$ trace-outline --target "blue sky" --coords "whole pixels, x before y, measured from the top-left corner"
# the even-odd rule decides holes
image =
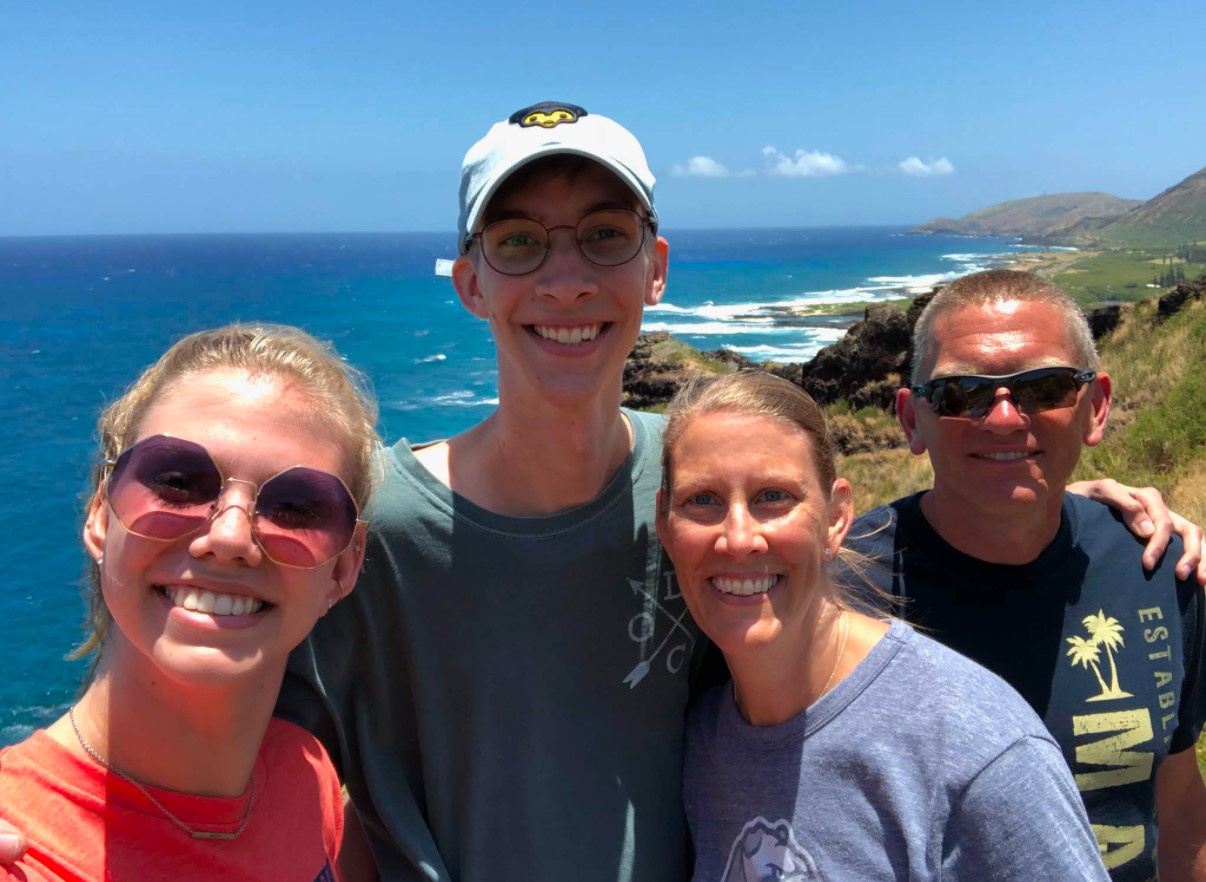
[[[541,99],[565,100],[620,120],[642,140],[658,180],[657,199],[665,228],[914,223],[1040,193],[1098,190],[1144,200],[1206,165],[1206,56],[1194,47],[1206,29],[1206,3],[1184,2],[845,3],[561,2],[526,0],[522,3],[322,2],[63,2],[7,3],[0,32],[0,236],[90,233],[453,230],[460,159],[491,123]]]

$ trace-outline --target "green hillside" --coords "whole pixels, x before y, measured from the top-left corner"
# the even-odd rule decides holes
[[[1105,243],[1114,243],[1142,247],[1175,247],[1182,243],[1206,240],[1206,167],[1095,232],[1096,236]]]
[[[939,218],[913,228],[910,232],[916,234],[940,233],[977,236],[1020,236],[1030,242],[1102,249],[1131,248],[1164,250],[1173,249],[1185,243],[1206,242],[1206,167],[1147,201],[1126,200],[1103,193],[1064,193],[1010,201],[986,207],[957,219]]]
[[[1040,196],[1000,203],[971,213],[958,219],[939,218],[916,227],[909,232],[916,234],[937,233],[980,236],[1021,236],[1034,238],[1051,236],[1082,222],[1101,224],[1143,204],[1136,200],[1127,200],[1103,193],[1065,193]]]

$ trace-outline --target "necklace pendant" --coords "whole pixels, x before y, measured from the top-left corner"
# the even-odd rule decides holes
[[[241,830],[236,832],[221,832],[199,831],[190,831],[192,838],[197,839],[230,840],[234,840],[238,838]]]

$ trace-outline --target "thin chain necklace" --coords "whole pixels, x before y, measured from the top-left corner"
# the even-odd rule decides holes
[[[842,617],[844,625],[842,638],[840,643],[838,655],[830,675],[824,687],[813,701],[814,702],[827,693],[834,680],[843,658],[849,633],[849,625],[848,610],[842,610]],[[735,678],[731,683],[731,690],[734,703],[740,708],[740,703],[737,698],[736,683]]]
[[[817,699],[826,694],[833,682],[842,660],[846,646],[847,640],[849,633],[849,619],[847,610],[843,610],[842,615],[844,626],[843,635],[841,641],[838,655],[830,675],[826,683],[820,693],[818,694]]]
[[[169,810],[140,783],[130,776],[113,766],[93,748],[83,735],[77,723],[73,705],[69,710],[69,719],[74,732],[84,750],[98,763],[103,767],[134,786],[142,795],[174,824],[195,839],[235,840],[244,832],[248,825],[255,798],[255,782],[253,773],[250,783],[250,796],[244,816],[237,830],[230,832],[215,832],[195,830],[190,827]]]

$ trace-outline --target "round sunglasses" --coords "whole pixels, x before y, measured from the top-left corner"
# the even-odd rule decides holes
[[[938,416],[976,420],[984,418],[994,405],[998,389],[1005,388],[1018,411],[1026,415],[1074,406],[1080,388],[1096,378],[1095,371],[1064,367],[1046,367],[1005,375],[963,375],[942,377],[909,387],[914,395],[927,401]]]
[[[563,229],[572,230],[578,249],[587,260],[597,265],[607,267],[625,264],[635,257],[643,244],[646,228],[655,228],[655,221],[632,210],[609,209],[590,212],[575,225],[561,225],[546,227],[538,221],[524,217],[505,218],[487,225],[481,232],[470,235],[466,241],[467,245],[475,240],[480,241],[483,255],[488,265],[503,275],[526,275],[542,266],[550,251],[552,231]]]
[[[336,474],[301,466],[290,467],[260,483],[225,477],[206,448],[195,442],[157,434],[144,439],[122,452],[112,464],[104,492],[111,511],[129,534],[167,543],[195,534],[228,508],[238,508],[249,516],[253,538],[266,557],[281,566],[310,570],[331,561],[350,546],[359,520],[359,510],[345,482]],[[248,484],[252,489],[251,501],[245,505],[221,503],[229,483]]]

